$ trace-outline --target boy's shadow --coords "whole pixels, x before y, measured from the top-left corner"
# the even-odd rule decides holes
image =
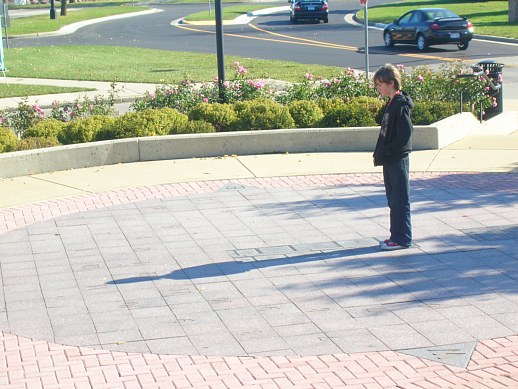
[[[106,284],[127,284],[152,281],[164,279],[177,280],[183,280],[227,276],[270,267],[299,264],[318,261],[323,261],[354,256],[371,254],[379,251],[379,245],[372,245],[374,246],[349,248],[326,252],[307,253],[302,255],[272,259],[243,261],[238,260],[218,263],[211,263],[178,269],[163,275],[155,275],[132,277],[110,281]],[[357,265],[351,263],[350,266],[364,267],[365,263],[358,261]]]

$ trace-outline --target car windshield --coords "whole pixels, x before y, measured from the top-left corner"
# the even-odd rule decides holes
[[[428,20],[433,20],[439,18],[458,18],[459,16],[455,13],[447,9],[436,9],[432,10],[429,10],[425,11]]]

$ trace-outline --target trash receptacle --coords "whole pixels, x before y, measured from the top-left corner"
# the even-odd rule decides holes
[[[503,82],[502,73],[504,65],[493,60],[485,60],[481,61],[477,64],[480,69],[485,72],[495,85],[500,85],[499,89],[495,90],[489,89],[489,95],[491,96],[494,103],[489,107],[484,110],[483,120],[489,119],[503,112]]]

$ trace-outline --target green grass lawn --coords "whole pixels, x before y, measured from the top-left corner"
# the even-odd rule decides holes
[[[3,80],[0,84],[0,98],[16,97],[25,96],[34,96],[50,94],[61,93],[69,93],[90,91],[95,89],[71,87],[64,87],[41,85],[31,85],[9,84],[9,78]]]
[[[473,24],[475,28],[475,34],[498,36],[513,38],[518,39],[518,23],[510,24],[508,20],[508,1],[489,1],[485,0],[473,1],[460,1],[444,0],[440,1],[432,0],[413,0],[402,2],[370,7],[368,9],[369,22],[389,23],[411,9],[427,7],[436,7],[447,8],[462,16],[467,17]],[[364,18],[364,13],[362,9],[357,16]]]
[[[45,32],[56,31],[65,26],[77,22],[109,16],[136,12],[148,9],[147,7],[127,6],[108,6],[104,7],[86,7],[67,12],[67,16],[59,16],[59,6],[56,10],[57,18],[51,20],[48,14],[28,17],[16,18],[11,18],[11,25],[8,29],[9,36],[13,36],[23,34],[27,34]]]
[[[5,65],[9,71],[9,77],[25,77],[126,82],[165,83],[173,83],[188,79],[200,82],[213,80],[217,75],[217,55],[124,47],[98,46],[61,46],[47,47],[12,48],[4,51]],[[292,62],[243,58],[232,56],[226,56],[226,79],[234,79],[234,62],[239,61],[248,69],[248,75],[258,78],[272,78],[293,81],[300,80],[306,72],[324,76],[336,75],[340,73],[341,68],[329,66],[309,65]],[[68,64],[57,68],[56,64]]]

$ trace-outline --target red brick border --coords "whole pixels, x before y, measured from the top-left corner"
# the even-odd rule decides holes
[[[0,387],[5,388],[111,388],[192,388],[201,389],[224,388],[355,388],[518,388],[518,335],[480,342],[476,348],[472,360],[467,368],[454,367],[391,351],[302,357],[293,356],[279,357],[214,357],[163,355],[117,352],[59,345],[25,338],[0,332]]]

